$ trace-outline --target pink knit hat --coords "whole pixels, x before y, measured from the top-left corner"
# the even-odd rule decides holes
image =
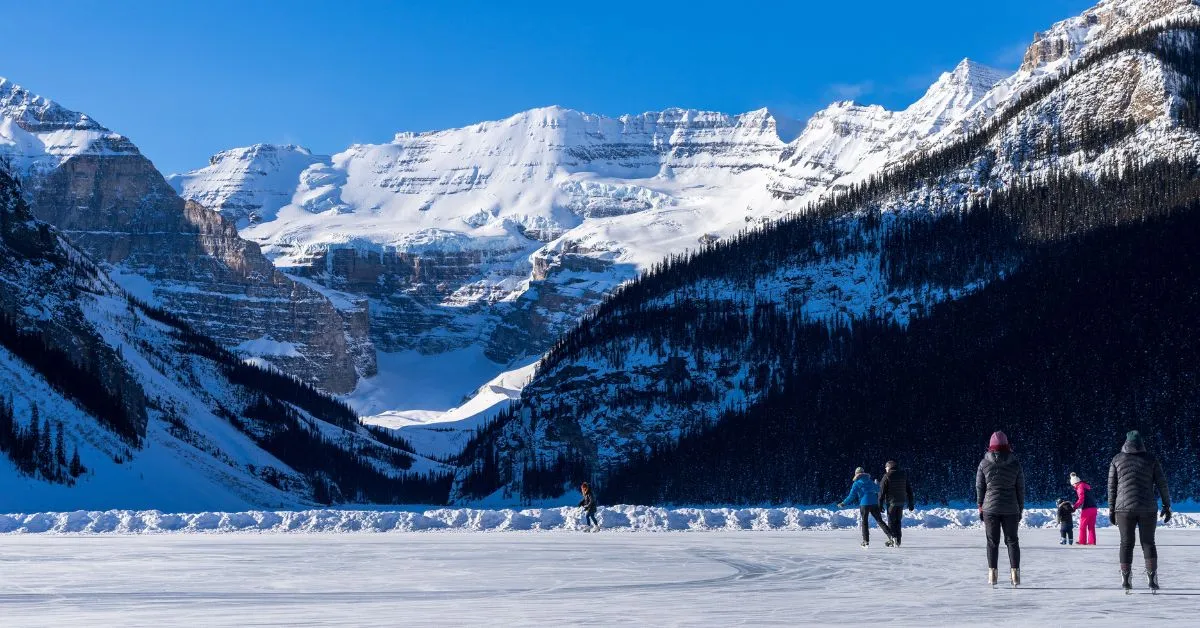
[[[1011,448],[1007,436],[1001,431],[997,431],[992,434],[988,447],[989,451],[995,451],[1010,450]]]

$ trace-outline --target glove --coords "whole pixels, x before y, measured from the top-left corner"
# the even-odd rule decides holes
[[[838,503],[837,506],[840,509],[845,508],[844,503]]]
[[[1111,525],[1117,525],[1116,520],[1116,513],[1110,510],[1109,515],[1109,520]]]
[[[1169,522],[1172,517],[1172,513],[1169,506],[1163,508],[1161,515],[1164,522]]]

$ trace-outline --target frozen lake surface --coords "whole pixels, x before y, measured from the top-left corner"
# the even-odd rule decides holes
[[[0,616],[6,626],[321,626],[621,624],[630,625],[846,624],[937,625],[1079,625],[1193,621],[1200,598],[1200,531],[1160,529],[1162,594],[1149,596],[1138,568],[1135,595],[1127,596],[1117,588],[1116,531],[1102,528],[1096,548],[1060,547],[1056,530],[1023,530],[1024,588],[987,588],[981,530],[911,530],[902,549],[886,549],[882,545],[862,550],[855,531],[572,532],[568,531],[309,534],[12,535],[0,536]]]

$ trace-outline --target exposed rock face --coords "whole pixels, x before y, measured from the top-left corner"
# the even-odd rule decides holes
[[[1194,0],[1105,0],[1080,15],[1058,23],[1046,31],[1037,33],[1032,44],[1026,52],[1021,68],[1022,72],[1033,72],[1041,68],[1078,58],[1086,47],[1093,46],[1130,34],[1159,22],[1191,18],[1197,16],[1197,7]]]
[[[293,175],[275,155],[297,152],[290,147],[237,149],[215,155],[209,167],[171,179],[183,196],[197,200],[254,196],[292,199],[288,206],[259,212],[274,218],[241,230],[289,273],[371,301],[371,338],[380,350],[437,353],[479,345],[499,365],[536,355],[611,289],[670,250],[699,246],[714,226],[728,234],[745,226],[745,213],[762,214],[766,207],[750,208],[740,192],[761,189],[784,144],[776,117],[764,110],[738,116],[678,109],[613,119],[552,107],[524,112],[505,120],[440,132],[397,135],[391,144],[355,146]],[[261,174],[243,189],[231,184],[230,172]],[[268,193],[256,185],[289,177],[290,185]],[[462,383],[464,394],[480,386],[475,381]],[[792,122],[784,120],[783,135],[790,138]]]
[[[374,374],[374,354],[359,324],[345,321],[326,296],[279,273],[254,243],[239,238],[236,229],[217,214],[180,198],[152,165],[129,141],[88,119],[0,79],[0,151],[9,155],[25,181],[35,216],[60,228],[79,248],[111,269],[113,278],[141,298],[163,306],[198,327],[228,347],[262,359],[335,393],[353,389],[360,375]]]

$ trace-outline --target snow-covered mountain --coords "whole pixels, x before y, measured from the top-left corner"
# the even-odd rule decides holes
[[[507,119],[444,131],[399,134],[388,144],[354,146],[326,159],[294,146],[258,146],[221,152],[205,168],[168,178],[181,194],[240,222],[241,232],[290,274],[346,295],[346,302],[369,299],[371,340],[382,353],[380,376],[349,397],[361,411],[394,425],[396,415],[431,420],[506,368],[526,366],[611,290],[671,254],[692,250],[799,209],[912,153],[936,137],[951,133],[987,104],[991,89],[1005,77],[1002,73],[964,59],[904,112],[890,112],[876,106],[836,103],[803,125],[764,109],[739,115],[677,109],[611,118],[555,107],[525,111]],[[440,380],[452,393],[436,400],[379,392],[400,388],[413,371],[444,369],[446,364],[469,364],[462,377]]]
[[[12,176],[0,169],[0,511],[128,507],[194,510],[256,505],[290,507],[329,501],[408,501],[401,476],[439,471],[440,467],[373,438],[346,407],[291,379],[244,363],[166,311],[150,307],[129,296],[99,266],[47,224],[34,219]]]
[[[555,492],[560,475],[606,478],[632,461],[645,461],[642,472],[667,459],[654,458],[686,434],[704,434],[724,416],[748,414],[762,425],[791,396],[819,395],[822,391],[785,388],[831,343],[830,356],[839,356],[842,331],[864,325],[907,326],[940,303],[973,294],[1016,271],[1026,257],[988,248],[1008,237],[1002,224],[979,228],[979,241],[967,225],[951,242],[937,241],[930,217],[978,206],[1015,188],[1029,198],[1004,200],[1016,211],[1046,211],[1022,227],[1021,247],[1119,224],[1122,210],[1159,208],[1165,191],[1181,190],[1171,203],[1195,202],[1188,165],[1200,159],[1197,102],[1200,8],[1192,1],[1159,2],[1130,0],[1107,2],[1040,35],[1015,75],[968,89],[972,103],[958,106],[953,122],[930,125],[931,137],[916,141],[889,125],[907,114],[839,104],[817,116],[795,143],[818,159],[788,159],[772,189],[779,197],[816,200],[841,187],[838,202],[820,203],[812,218],[790,220],[637,282],[555,346],[523,393],[519,413],[506,415],[473,451],[479,462],[461,477],[459,499],[496,498],[495,492],[534,500]],[[1118,182],[1123,173],[1153,181],[1145,198],[1126,199]],[[753,433],[741,444],[748,448],[793,434]],[[681,495],[680,486],[648,482],[662,500]],[[1141,173],[1142,166],[1175,163],[1169,175]],[[744,480],[758,490],[770,483],[765,470]],[[647,476],[624,476],[625,495]],[[1037,198],[1060,198],[1062,205],[1038,209]],[[1094,182],[1106,193],[1078,202]],[[847,184],[866,181],[869,174],[879,175],[872,184],[850,189]],[[1056,53],[1045,41],[1073,42]],[[953,73],[968,77],[976,73],[966,63]],[[738,429],[730,423],[721,433],[733,439]],[[705,473],[731,471],[714,463]]]
[[[84,114],[75,112],[0,78],[0,156],[12,164],[36,216],[60,228],[75,245],[106,265],[113,279],[148,302],[165,307],[241,354],[258,358],[334,392],[346,392],[354,387],[360,374],[374,374],[374,354],[360,322],[366,313],[338,311],[326,296],[277,272],[255,245],[240,238],[232,225],[196,204],[179,199],[160,174],[127,138],[108,130]]]

